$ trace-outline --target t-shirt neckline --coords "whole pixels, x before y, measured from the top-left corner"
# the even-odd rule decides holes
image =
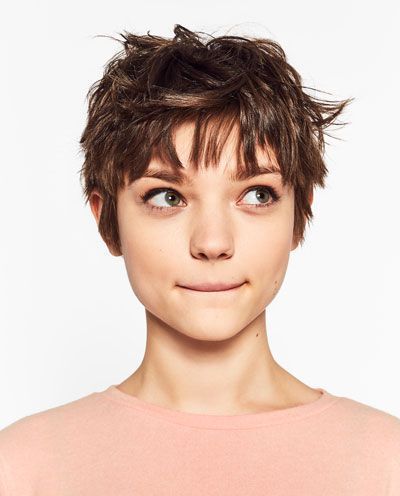
[[[319,387],[314,389],[321,392],[321,396],[312,402],[278,410],[261,412],[229,415],[209,414],[192,413],[176,410],[151,403],[129,394],[121,391],[114,383],[99,393],[105,397],[115,400],[128,406],[140,413],[148,414],[173,423],[202,428],[229,429],[258,427],[282,423],[290,422],[320,413],[340,399],[341,397],[333,395],[323,388]]]

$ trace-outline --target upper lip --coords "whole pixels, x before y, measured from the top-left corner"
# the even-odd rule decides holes
[[[202,283],[186,285],[178,285],[185,288],[192,289],[200,291],[221,291],[231,289],[239,286],[243,284],[245,282],[235,283],[213,282],[215,283]]]

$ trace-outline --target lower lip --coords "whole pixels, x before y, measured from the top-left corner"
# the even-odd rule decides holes
[[[181,286],[177,286],[183,289],[187,290],[194,293],[203,293],[210,294],[229,293],[233,293],[244,285],[246,283],[244,283],[239,286],[236,286],[236,287],[224,290],[217,290],[209,291],[197,290]]]

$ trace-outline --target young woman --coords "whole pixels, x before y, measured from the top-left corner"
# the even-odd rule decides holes
[[[291,251],[303,243],[306,224],[312,217],[311,206],[314,186],[323,186],[327,171],[323,158],[324,134],[350,100],[331,102],[313,98],[304,91],[299,73],[287,62],[284,51],[275,41],[229,36],[206,39],[180,25],[175,25],[173,40],[151,35],[123,34],[124,49],[109,61],[102,79],[91,87],[87,125],[80,140],[86,157],[82,170],[84,193],[111,254],[123,257],[132,290],[145,308],[147,327],[146,351],[140,366],[122,382],[69,403],[20,419],[0,432],[0,496],[163,495],[315,495],[371,496],[400,494],[400,420],[384,411],[303,383],[278,364],[271,353],[267,336],[266,309],[282,285]]]

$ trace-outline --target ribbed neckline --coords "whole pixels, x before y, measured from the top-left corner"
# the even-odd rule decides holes
[[[260,427],[280,423],[290,422],[310,416],[321,412],[338,401],[341,397],[332,394],[322,388],[313,388],[321,392],[321,396],[312,402],[284,409],[263,412],[231,415],[202,414],[185,412],[168,408],[145,401],[122,391],[115,385],[111,385],[104,390],[98,393],[104,397],[115,400],[128,406],[139,412],[152,415],[169,422],[201,428],[227,429]]]

